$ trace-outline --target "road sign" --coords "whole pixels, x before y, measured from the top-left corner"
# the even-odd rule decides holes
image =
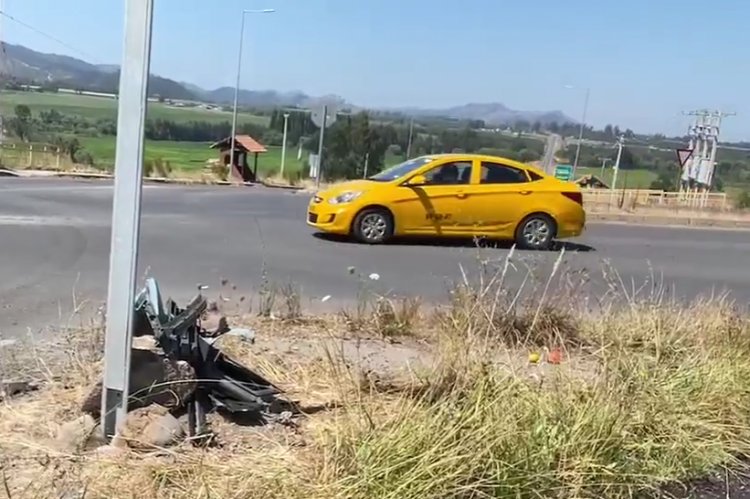
[[[692,157],[693,151],[692,149],[678,149],[676,150],[678,161],[681,167],[683,167],[690,158]]]
[[[144,146],[144,133],[147,99],[147,82],[149,71],[153,9],[153,0],[127,0],[125,5],[124,50],[120,77],[113,205],[107,307],[102,406],[102,416],[105,439],[114,435],[116,424],[123,422],[127,414],[130,362],[133,328],[133,313],[138,251]]]
[[[336,122],[337,116],[337,112],[335,108],[331,106],[322,106],[311,111],[311,119],[314,124],[319,128],[323,127],[327,128]]]
[[[556,165],[554,175],[558,179],[564,181],[570,181],[573,176],[573,169],[572,165]]]
[[[308,161],[309,165],[309,174],[310,178],[317,178],[318,174],[319,164],[319,158],[320,158],[318,154],[310,153]]]

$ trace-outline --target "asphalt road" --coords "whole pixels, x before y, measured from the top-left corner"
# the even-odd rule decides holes
[[[461,268],[473,275],[480,269],[479,260],[502,260],[508,248],[477,249],[471,242],[408,241],[391,245],[372,247],[318,237],[303,223],[308,195],[261,188],[231,188],[146,185],[144,192],[139,276],[149,274],[158,278],[164,293],[186,301],[201,283],[212,286],[208,293],[218,294],[221,278],[228,278],[238,289],[223,294],[249,296],[261,289],[265,272],[270,283],[294,282],[301,288],[306,307],[335,307],[354,301],[360,281],[346,270],[352,266],[365,276],[376,272],[381,278],[370,285],[399,294],[418,294],[428,301],[445,299],[449,281],[462,278]],[[0,178],[0,335],[16,335],[26,330],[71,323],[71,313],[76,306],[90,315],[106,298],[112,188],[108,183],[38,179]],[[750,232],[591,224],[584,236],[568,244],[563,268],[577,279],[588,277],[587,296],[593,299],[608,289],[602,273],[616,269],[622,282],[632,290],[659,277],[679,299],[726,289],[744,306],[750,299]],[[519,286],[531,266],[539,277],[549,273],[557,253],[517,252],[517,269],[511,272],[509,286]],[[258,302],[250,296],[242,305]],[[332,297],[323,304],[321,297]]]

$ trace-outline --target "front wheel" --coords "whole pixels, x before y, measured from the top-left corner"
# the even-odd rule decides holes
[[[353,225],[353,236],[360,242],[368,244],[380,244],[386,242],[393,234],[394,226],[391,214],[386,210],[379,208],[372,208],[361,211],[355,218]]]
[[[516,235],[516,244],[524,249],[541,250],[548,250],[552,245],[555,234],[555,223],[548,215],[540,214],[528,216],[519,226]]]

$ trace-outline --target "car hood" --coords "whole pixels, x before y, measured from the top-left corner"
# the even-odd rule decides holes
[[[365,192],[372,189],[373,187],[377,186],[377,182],[366,180],[353,180],[334,185],[325,190],[319,192],[316,195],[324,199],[329,199],[347,192],[358,191]]]

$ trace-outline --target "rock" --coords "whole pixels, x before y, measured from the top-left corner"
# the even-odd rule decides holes
[[[195,371],[186,361],[173,361],[156,352],[148,350],[133,349],[131,355],[131,370],[129,384],[129,410],[148,406],[155,403],[168,408],[174,408],[181,407],[192,394],[196,386]],[[82,403],[82,411],[98,420],[101,412],[102,382],[100,381],[92,389]]]
[[[10,346],[14,346],[17,342],[16,340],[12,339],[3,339],[1,340],[0,341],[0,348],[8,347]]]
[[[173,416],[163,407],[156,405],[137,409],[129,413],[124,423],[118,429],[118,436],[125,441],[130,448],[137,449],[143,449],[164,448],[174,444],[184,438],[184,432],[178,419]]]
[[[107,445],[102,445],[96,448],[94,452],[97,457],[104,458],[116,458],[121,457],[127,454],[128,448],[126,444],[123,446],[116,446],[112,443]]]
[[[233,336],[237,337],[247,342],[254,343],[256,334],[254,330],[250,329],[240,328],[234,328],[226,333],[226,335]]]
[[[160,348],[156,341],[155,337],[148,335],[144,336],[133,337],[132,343],[133,349],[146,350],[156,351]]]
[[[205,318],[201,320],[201,325],[209,337],[218,336],[227,332],[230,330],[226,317],[221,315],[216,312],[209,312]]]
[[[4,379],[0,381],[0,400],[12,397],[16,395],[25,393],[39,389],[38,388],[38,384],[32,381],[18,380],[8,380]]]
[[[62,424],[58,429],[55,441],[55,447],[58,451],[63,452],[75,453],[83,450],[94,435],[97,426],[96,422],[92,416],[86,414],[72,421]]]

